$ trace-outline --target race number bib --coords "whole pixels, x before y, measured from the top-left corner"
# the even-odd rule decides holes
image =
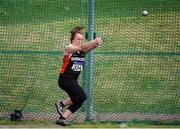
[[[78,63],[74,63],[72,67],[72,70],[77,71],[82,71],[83,69],[83,65]]]

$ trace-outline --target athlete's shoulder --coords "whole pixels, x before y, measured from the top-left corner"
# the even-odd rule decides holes
[[[71,54],[73,51],[72,52],[73,48],[72,44],[70,44],[66,46],[65,49],[65,54]]]
[[[77,46],[72,44],[69,44],[65,49],[65,51],[71,54],[77,52],[77,51],[81,51],[81,46]]]

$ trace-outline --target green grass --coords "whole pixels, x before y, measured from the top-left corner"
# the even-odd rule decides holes
[[[103,38],[103,45],[94,51],[94,62],[93,95],[93,109],[95,113],[140,113],[144,114],[148,113],[157,114],[179,114],[178,105],[180,101],[178,93],[179,76],[180,48],[179,42],[180,38],[179,33],[180,28],[179,21],[179,9],[180,4],[178,0],[135,1],[133,0],[126,1],[116,0],[98,0],[95,5],[95,30],[97,34]],[[81,14],[80,1],[74,0],[42,0],[16,1],[10,2],[2,0],[0,6],[0,33],[2,37],[0,40],[0,98],[0,112],[13,112],[15,108],[22,108],[24,113],[35,113],[40,112],[55,113],[54,102],[56,99],[68,97],[62,90],[59,90],[57,82],[60,67],[62,63],[62,55],[64,48],[68,43],[69,37],[69,32],[71,28],[80,24],[80,18]],[[83,16],[82,23],[87,27],[87,2],[83,2]],[[141,17],[141,11],[145,9],[149,11],[149,16],[145,17]],[[79,112],[87,111],[85,105]]]
[[[66,128],[179,128],[180,126],[178,123],[178,121],[172,121],[174,122],[169,121],[163,122],[165,123],[155,122],[135,121],[123,122],[97,122],[93,121],[91,122],[75,123],[71,123],[70,125],[63,127]],[[14,122],[7,120],[0,120],[0,125],[5,128],[9,128],[7,127],[14,128],[19,128],[17,127],[26,128],[58,128],[60,127],[61,129],[61,126],[55,124],[55,123],[48,121],[41,121],[27,120],[23,120],[19,122]]]

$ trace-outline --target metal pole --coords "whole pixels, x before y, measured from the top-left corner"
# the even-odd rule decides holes
[[[88,95],[87,103],[86,120],[90,120],[92,119],[93,107],[93,98],[92,94],[93,84],[92,86],[93,80],[93,51],[90,51],[87,55],[87,62],[86,64],[87,68],[86,66],[87,70],[86,68],[87,81],[86,85],[87,91],[87,97]],[[88,0],[88,39],[89,41],[93,39],[94,27],[94,0]]]
[[[81,0],[80,5],[81,9],[80,18],[80,24],[82,27],[83,23],[83,0]]]

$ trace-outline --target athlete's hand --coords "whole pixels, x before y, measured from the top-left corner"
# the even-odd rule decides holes
[[[102,44],[102,40],[101,37],[97,37],[96,36],[95,41],[97,44],[97,46],[100,46]]]

